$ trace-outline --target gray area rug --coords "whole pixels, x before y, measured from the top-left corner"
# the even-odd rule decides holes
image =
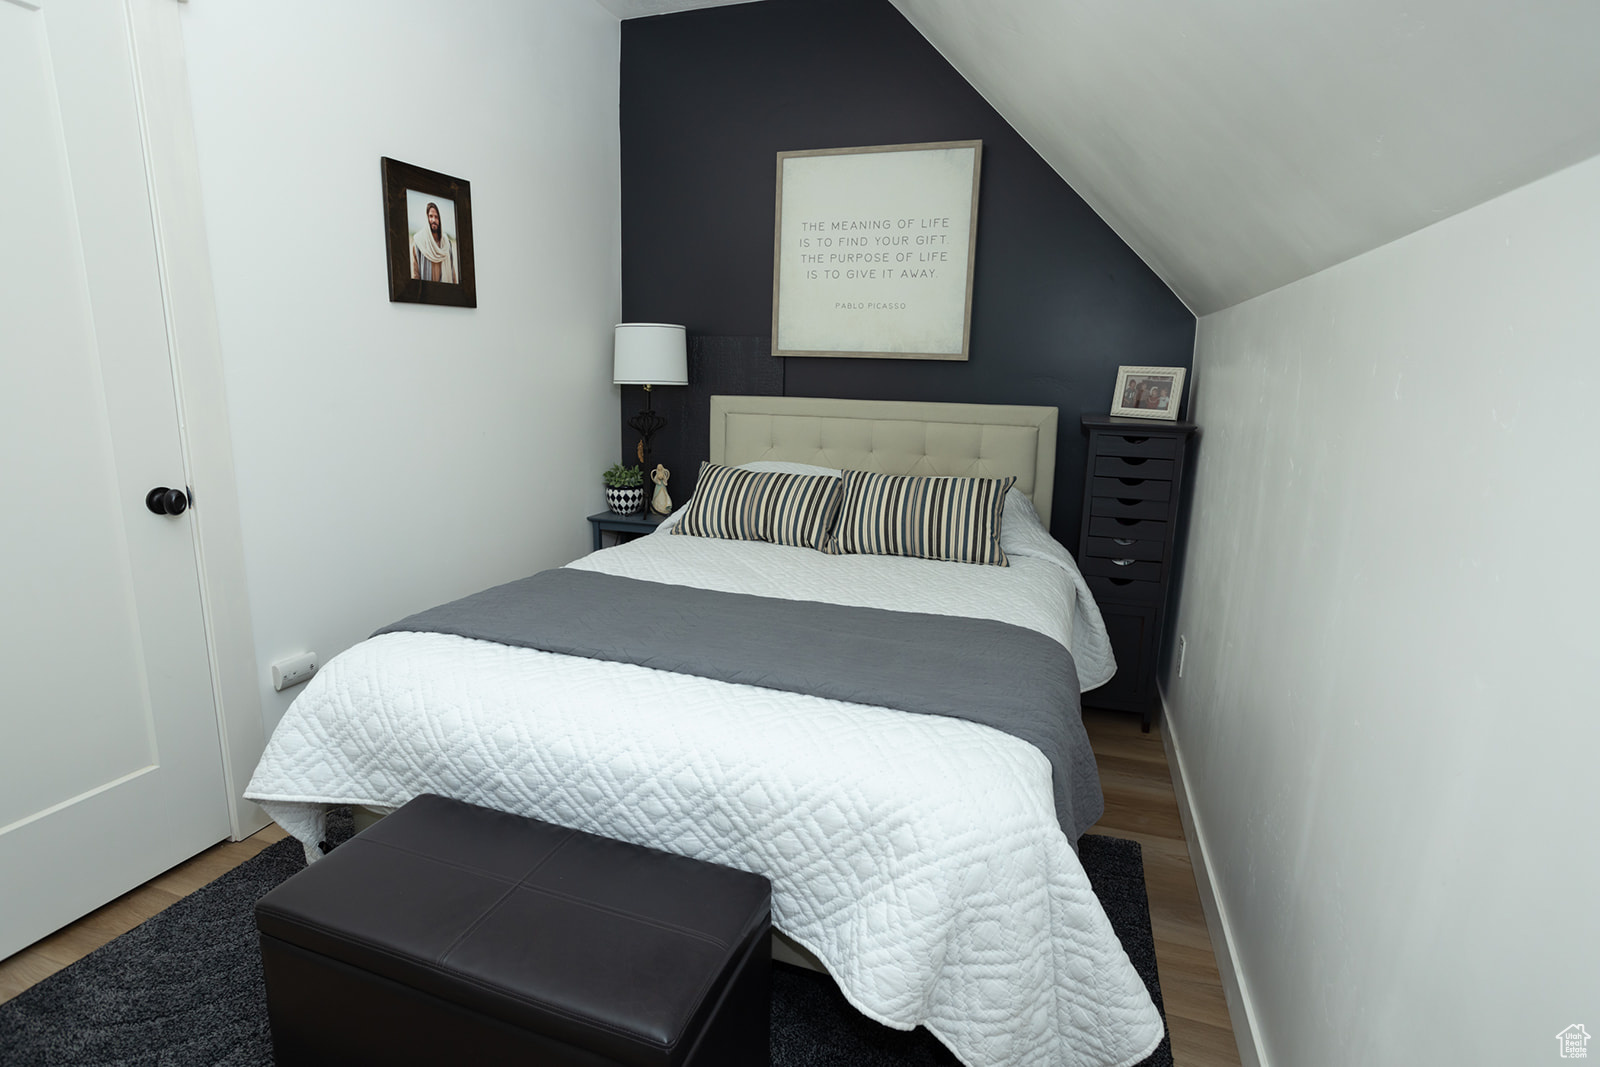
[[[92,954],[0,1006],[0,1063],[10,1067],[127,1065],[264,1067],[273,1063],[253,911],[255,900],[305,866],[298,842],[286,838]],[[772,1063],[781,1067],[918,1067],[953,1064],[957,1061],[927,1031],[899,1032],[882,1027],[853,1011],[827,977],[784,965],[774,965],[772,1007]],[[1090,834],[1080,841],[1080,858],[1127,952],[1161,1008],[1139,844]],[[1169,1039],[1140,1067],[1173,1067]],[[341,840],[350,834],[349,818],[330,818],[330,839]]]

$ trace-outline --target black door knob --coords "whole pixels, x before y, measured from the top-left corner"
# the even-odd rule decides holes
[[[184,490],[158,486],[148,493],[145,500],[148,510],[157,515],[179,515],[190,505],[190,498]]]

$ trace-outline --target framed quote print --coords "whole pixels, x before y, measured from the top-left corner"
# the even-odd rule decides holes
[[[974,140],[777,153],[772,346],[774,356],[827,356],[967,360],[982,142]]]

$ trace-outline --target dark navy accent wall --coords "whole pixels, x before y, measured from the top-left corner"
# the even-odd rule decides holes
[[[1158,278],[886,0],[768,0],[623,22],[621,50],[622,290],[623,320],[683,323],[693,339],[690,387],[656,389],[656,409],[673,421],[656,440],[653,459],[671,467],[673,498],[684,500],[706,448],[705,397],[717,392],[1053,405],[1062,409],[1053,533],[1071,548],[1077,546],[1085,444],[1077,426],[1080,413],[1108,411],[1118,364],[1190,366],[1196,319]],[[981,138],[983,149],[969,362],[770,357],[775,172],[777,151]],[[624,389],[623,418],[641,409],[643,392]],[[623,451],[631,454],[637,437],[623,427]],[[748,360],[768,360],[779,367],[745,368]]]

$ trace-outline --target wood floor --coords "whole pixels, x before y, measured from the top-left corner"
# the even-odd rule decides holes
[[[1237,1067],[1240,1062],[1178,812],[1158,725],[1142,735],[1136,717],[1089,711],[1085,719],[1098,761],[1106,799],[1106,814],[1091,832],[1136,840],[1142,847],[1157,961],[1176,1067]],[[219,844],[0,963],[0,1002],[7,1000],[130,929],[286,836],[275,824],[242,842]]]
[[[1176,1067],[1238,1067],[1240,1059],[1186,843],[1158,722],[1148,735],[1141,733],[1137,716],[1090,710],[1085,713],[1085,722],[1098,763],[1105,800],[1105,815],[1089,832],[1139,841],[1142,850],[1158,971]]]

